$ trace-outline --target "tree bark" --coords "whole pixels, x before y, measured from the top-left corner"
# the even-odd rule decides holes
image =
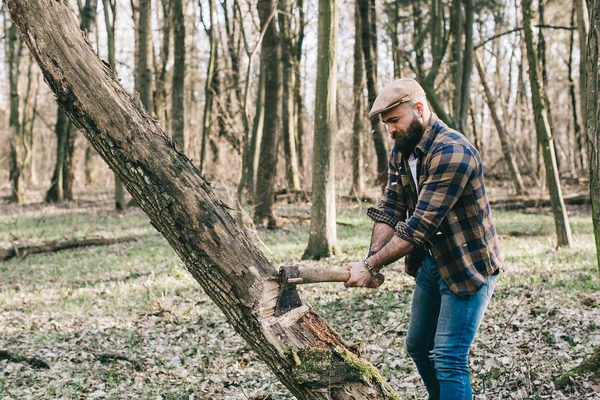
[[[377,66],[376,59],[377,55],[373,46],[373,38],[377,33],[372,31],[372,15],[375,10],[371,11],[369,0],[357,0],[359,5],[362,37],[362,44],[365,67],[368,96],[369,110],[372,106],[377,96]],[[377,115],[370,119],[371,123],[371,127],[377,160],[377,183],[383,188],[387,184],[388,162],[388,157],[384,137],[385,137],[384,130],[380,115]]]
[[[577,29],[580,53],[579,76],[580,102],[580,112],[583,120],[582,129],[582,135],[583,139],[582,142],[585,142],[586,132],[586,125],[587,105],[585,100],[587,96],[586,80],[587,62],[587,38],[585,12],[586,4],[584,0],[575,0],[574,2],[576,9]],[[585,160],[585,156],[581,159]]]
[[[107,37],[108,57],[108,62],[115,75],[116,73],[115,29],[116,23],[116,0],[102,0],[103,3],[104,15]],[[128,205],[125,202],[125,192],[121,181],[117,174],[114,174],[114,193],[115,209],[122,210]]]
[[[259,0],[257,6],[262,30],[266,29],[261,46],[261,63],[265,69],[265,81],[264,122],[259,158],[259,162],[256,185],[256,203],[254,219],[257,224],[262,225],[266,222],[267,227],[274,229],[277,225],[274,210],[274,191],[278,152],[277,149],[281,127],[282,69],[281,71],[280,39],[275,20],[270,17],[276,10],[277,0]]]
[[[580,161],[583,170],[588,168],[587,161],[586,145],[587,141],[586,137],[587,111],[587,104],[586,100],[587,94],[586,80],[587,48],[587,34],[585,14],[586,6],[584,0],[575,0],[574,4],[577,23],[577,34],[579,42],[579,115],[581,115],[581,130],[580,134],[577,138],[577,143],[580,153]]]
[[[577,100],[575,88],[575,84],[572,73],[573,67],[573,52],[574,42],[575,22],[576,6],[574,3],[571,15],[571,29],[569,40],[569,54],[567,64],[569,88],[569,95],[571,102],[572,119],[573,123],[571,155],[573,176],[578,177],[581,171],[584,171],[585,165],[582,161],[585,144],[580,142],[583,137],[580,122],[579,109],[577,104]],[[581,118],[585,118],[585,116],[581,114]]]
[[[153,56],[155,88],[153,98],[155,115],[160,122],[163,129],[169,129],[173,126],[169,109],[168,111],[167,74],[171,51],[171,41],[173,22],[173,12],[174,6],[172,0],[160,0],[155,3],[160,4],[163,13],[156,12],[158,23],[160,27],[159,30],[161,33],[159,56],[155,56],[154,47],[151,52]]]
[[[296,123],[296,131],[299,176],[305,177],[305,159],[304,155],[305,127],[305,116],[304,91],[302,81],[302,62],[303,46],[305,34],[305,23],[304,0],[297,0],[296,3],[298,17],[295,50],[295,101],[296,111],[295,115]]]
[[[210,27],[207,27],[204,23],[204,28],[209,40],[210,50],[205,87],[205,99],[202,128],[202,135],[199,168],[200,172],[204,174],[204,168],[206,160],[206,155],[207,143],[211,125],[211,120],[213,104],[213,98],[212,85],[214,80],[217,52],[216,33],[214,25],[216,19],[214,15],[214,0],[208,0],[209,10],[209,21]]]
[[[516,194],[519,195],[525,194],[526,190],[515,158],[513,154],[514,151],[511,147],[504,125],[497,112],[495,98],[490,89],[483,69],[475,52],[473,52],[474,61],[479,74],[480,80],[484,90],[490,112],[498,133],[501,142],[502,150],[514,183]]]
[[[46,194],[45,201],[49,203],[54,202],[60,202],[64,200],[63,183],[63,178],[64,164],[67,140],[68,140],[68,132],[69,120],[64,112],[58,112],[57,115],[58,118],[55,127],[55,132],[57,139],[56,163],[51,181],[51,185]]]
[[[546,181],[552,202],[552,210],[554,218],[557,237],[557,246],[570,246],[572,242],[572,237],[567,214],[563,199],[553,143],[553,139],[550,134],[549,126],[543,98],[539,80],[537,52],[536,54],[533,39],[531,4],[532,0],[524,0],[522,5],[523,11],[523,23],[529,68],[529,74],[531,89],[533,110],[538,141],[542,150],[546,173]]]
[[[76,163],[75,152],[75,141],[77,132],[72,123],[65,114],[64,116],[67,120],[67,126],[65,150],[65,155],[63,169],[63,200],[70,201],[74,200],[73,190],[75,179],[74,167]],[[61,108],[61,111],[64,115],[64,112]]]
[[[298,171],[298,161],[296,149],[294,112],[294,59],[291,26],[290,9],[288,0],[278,0],[278,9],[282,11],[278,15],[281,39],[282,84],[283,82],[282,101],[282,128],[284,150],[286,166],[286,177],[288,188],[293,191],[300,190]]]
[[[88,39],[95,33],[97,33],[96,26],[96,17],[98,0],[87,0],[81,12],[80,19],[80,29],[85,32]],[[87,142],[86,144],[84,159],[85,185],[90,185],[95,183],[95,164],[94,166],[95,154],[93,149]]]
[[[548,80],[548,72],[546,56],[546,42],[542,26],[545,26],[545,5],[544,0],[539,0],[538,11],[539,17],[538,44],[537,48],[539,57],[542,79],[542,95],[544,99],[545,107],[547,115],[549,130],[549,135],[553,138],[552,143],[556,157],[556,161],[558,172],[561,168],[561,161],[558,150],[558,144],[556,138],[556,131],[554,125],[550,100],[548,96],[548,91],[549,87]]]
[[[337,252],[336,245],[335,145],[335,137],[337,130],[336,106],[337,80],[336,42],[337,38],[337,13],[335,0],[319,0],[317,73],[315,107],[314,149],[313,166],[312,193],[311,224],[309,242],[302,258],[316,260],[331,256]]]
[[[171,131],[175,142],[185,153],[185,144],[184,129],[185,125],[184,98],[185,56],[186,58],[185,35],[185,22],[183,6],[183,0],[175,0],[173,3],[173,8],[172,12],[173,16],[174,40],[174,60],[173,71],[172,94]]]
[[[152,49],[152,15],[151,0],[139,0],[139,13],[137,31],[137,36],[138,40],[137,47],[137,68],[135,72],[135,91],[139,94],[141,102],[151,114],[154,110],[153,92]]]
[[[248,161],[248,187],[253,196],[256,196],[256,186],[258,170],[260,150],[261,146],[264,123],[264,112],[265,78],[264,63],[261,61],[256,101],[255,102],[255,114],[253,119],[252,136],[250,142],[250,153]]]
[[[13,23],[9,26],[8,35],[7,56],[9,75],[10,109],[9,114],[10,155],[9,164],[9,177],[11,184],[11,193],[9,201],[19,204],[25,200],[22,188],[23,146],[22,147],[23,137],[23,132],[19,118],[19,113],[20,99],[18,90],[19,74],[20,46],[20,38],[17,32],[17,26]]]
[[[592,218],[594,229],[598,263],[599,273],[600,275],[600,103],[600,78],[598,66],[600,39],[600,0],[590,0],[589,5],[590,25],[590,29],[588,38],[586,80],[587,78],[587,137],[590,174],[590,193],[592,204]]]
[[[192,275],[221,309],[232,325],[298,399],[369,399],[400,398],[385,382],[375,368],[351,352],[341,338],[308,306],[303,306],[278,317],[273,316],[279,289],[277,272],[226,210],[226,206],[214,196],[208,183],[185,155],[178,150],[150,114],[125,91],[109,68],[100,61],[83,38],[65,3],[52,0],[6,0],[8,9],[43,72],[46,81],[56,95],[57,101],[113,170],[118,173],[126,187],[150,218],[152,224],[167,240],[181,258]]]
[[[360,199],[364,196],[365,188],[363,174],[362,139],[362,133],[364,129],[364,120],[365,116],[364,103],[364,75],[362,51],[361,29],[360,22],[360,11],[357,4],[355,4],[355,32],[354,55],[353,87],[354,105],[353,137],[352,142],[352,186],[350,195]]]

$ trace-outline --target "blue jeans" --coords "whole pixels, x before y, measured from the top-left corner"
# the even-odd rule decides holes
[[[468,353],[489,301],[492,295],[498,275],[490,275],[482,288],[474,295],[461,298],[452,292],[442,278],[433,258],[428,254],[425,258],[416,279],[416,287],[414,292],[409,325],[406,340],[407,351],[414,361],[428,391],[430,400],[460,400],[473,399],[468,366]]]

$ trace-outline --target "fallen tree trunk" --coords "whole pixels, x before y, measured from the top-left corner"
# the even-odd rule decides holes
[[[24,258],[30,254],[53,252],[73,248],[92,246],[110,245],[129,242],[139,240],[140,236],[129,236],[131,237],[115,238],[86,238],[47,242],[37,245],[28,245],[14,246],[13,248],[0,250],[0,261],[6,261],[15,257]]]
[[[230,323],[245,339],[286,387],[299,399],[371,399],[398,398],[376,369],[353,353],[338,334],[308,306],[303,306],[276,318],[274,312],[279,289],[277,272],[228,212],[226,205],[214,196],[208,183],[190,161],[161,129],[159,124],[123,88],[107,64],[100,61],[81,33],[74,17],[64,2],[53,0],[6,0],[9,11],[41,69],[45,80],[54,92],[58,103],[120,179],[155,227],[167,240],[184,262],[188,270],[222,311]]]
[[[534,207],[551,207],[551,199],[547,197],[530,196],[522,195],[520,196],[513,196],[505,198],[490,198],[489,201],[491,207],[495,209],[510,210],[519,210]],[[577,194],[565,195],[563,198],[565,205],[576,205],[591,204],[590,196],[587,192],[583,194]]]

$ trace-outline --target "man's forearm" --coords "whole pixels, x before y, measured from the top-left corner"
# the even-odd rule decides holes
[[[392,231],[392,237],[384,247],[368,259],[370,267],[378,271],[385,266],[390,264],[410,253],[415,247],[412,243],[405,240],[393,234],[393,228]]]
[[[391,239],[394,235],[395,229],[387,224],[379,222],[376,222],[373,228],[369,253],[376,253],[382,249]]]

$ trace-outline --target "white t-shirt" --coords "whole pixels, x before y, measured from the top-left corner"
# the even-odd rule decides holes
[[[410,169],[410,171],[414,181],[417,194],[418,196],[419,192],[417,177],[417,166],[418,160],[415,156],[413,152],[411,152],[408,162]]]

